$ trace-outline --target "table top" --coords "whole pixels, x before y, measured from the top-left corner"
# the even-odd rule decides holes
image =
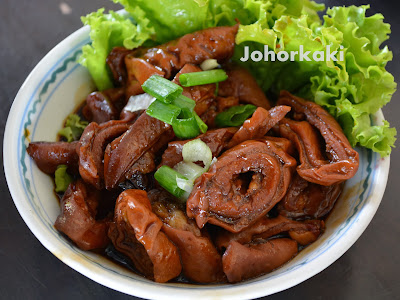
[[[338,260],[325,270],[303,283],[290,289],[271,296],[270,299],[393,299],[400,297],[399,267],[400,263],[400,222],[398,214],[400,207],[399,197],[400,193],[400,151],[396,148],[392,154],[390,175],[383,201],[370,225],[354,245]],[[61,262],[41,245],[18,214],[8,190],[3,171],[1,166],[0,195],[0,299],[46,299],[56,297],[60,299],[128,299],[128,296],[100,285],[80,274]],[[13,100],[18,90],[29,73],[46,53],[68,35],[81,26],[80,17],[101,7],[120,9],[108,0],[81,1],[77,0],[52,1],[52,0],[19,1],[1,0],[0,5],[0,104],[0,125],[1,143],[7,116]],[[400,78],[400,20],[396,7],[400,5],[390,0],[369,0],[372,7],[371,12],[381,12],[392,26],[392,36],[388,44],[394,54],[395,62],[389,63],[388,70],[394,74],[395,78]],[[400,94],[396,93],[391,103],[383,109],[385,116],[392,125],[400,129],[400,119],[397,115],[400,111]],[[324,1],[329,6],[344,3],[341,1]],[[364,1],[350,0],[346,4],[364,4]],[[4,149],[1,144],[0,154]]]

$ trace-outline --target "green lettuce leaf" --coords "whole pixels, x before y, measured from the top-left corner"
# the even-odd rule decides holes
[[[384,156],[389,154],[396,138],[396,131],[386,122],[382,125],[372,126],[372,115],[389,102],[397,86],[392,75],[385,69],[387,62],[392,59],[392,54],[387,47],[380,47],[390,34],[390,26],[384,22],[381,13],[366,17],[368,6],[335,7],[328,9],[322,20],[317,13],[324,10],[324,5],[308,0],[183,0],[179,1],[161,0],[112,0],[116,3],[122,4],[135,22],[112,13],[104,15],[102,9],[82,20],[91,26],[92,46],[87,46],[82,61],[89,69],[99,89],[109,88],[111,84],[105,62],[106,56],[113,46],[123,46],[132,49],[150,41],[161,44],[197,30],[215,26],[232,25],[239,21],[240,25],[236,40],[237,44],[233,60],[239,63],[245,46],[255,50],[263,51],[265,45],[276,54],[280,51],[298,51],[300,46],[304,46],[304,51],[311,51],[310,57],[317,51],[324,51],[328,45],[331,52],[340,51],[344,57],[343,61],[335,61],[324,59],[320,61],[300,61],[298,55],[295,62],[264,61],[256,62],[248,61],[242,64],[251,71],[269,97],[273,99],[284,89],[320,104],[339,121],[346,135],[353,146],[359,145],[373,150]]]
[[[381,13],[366,18],[366,11],[370,6],[335,7],[327,10],[323,25],[314,15],[304,14],[304,7],[300,16],[296,17],[294,13],[280,16],[275,22],[273,27],[268,27],[264,14],[255,24],[241,26],[236,42],[250,47],[250,51],[255,50],[262,50],[262,46],[267,45],[276,52],[281,50],[292,51],[299,51],[300,44],[304,46],[304,51],[311,51],[310,58],[315,51],[325,51],[326,46],[330,46],[332,51],[343,51],[344,61],[335,62],[331,60],[305,62],[299,61],[298,56],[296,62],[246,62],[245,64],[259,80],[262,87],[268,94],[277,95],[282,88],[288,90],[298,95],[314,101],[327,109],[340,123],[346,135],[353,146],[359,145],[373,150],[384,156],[389,155],[396,139],[396,130],[386,122],[382,125],[372,126],[371,116],[389,102],[397,86],[392,75],[386,71],[385,66],[392,58],[392,54],[386,46],[381,49],[381,44],[387,39],[390,32],[390,26],[384,23]],[[264,24],[259,27],[258,23]]]
[[[66,138],[68,142],[72,142],[79,139],[81,136],[84,130],[88,124],[88,122],[84,121],[81,120],[79,116],[75,114],[72,114],[67,117],[64,128],[59,131],[58,134]]]
[[[145,41],[149,39],[154,32],[154,29],[148,27],[148,21],[140,15],[140,9],[137,9],[137,16],[140,17],[140,22],[135,25],[134,21],[112,11],[108,14],[104,14],[104,9],[99,9],[98,11],[81,18],[83,23],[90,26],[90,35],[92,42],[90,45],[85,45],[82,49],[83,52],[80,58],[80,63],[88,69],[98,89],[103,90],[114,87],[113,85],[106,61],[107,56],[113,47],[122,46],[129,49],[133,49],[142,45]]]
[[[55,190],[57,193],[64,192],[66,191],[69,185],[73,180],[72,176],[67,173],[67,168],[69,168],[65,165],[59,165],[56,170],[55,173],[55,186],[56,186]]]

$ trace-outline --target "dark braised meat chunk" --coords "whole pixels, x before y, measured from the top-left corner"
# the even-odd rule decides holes
[[[271,106],[267,98],[264,93],[261,89],[252,75],[246,69],[236,66],[231,69],[227,71],[228,79],[224,81],[219,83],[218,95],[224,97],[232,96],[238,98],[241,103],[252,104],[258,107],[262,107],[265,109],[270,109]]]
[[[298,174],[308,181],[327,186],[342,182],[354,176],[358,170],[359,158],[357,151],[353,149],[336,120],[326,111],[320,106],[316,104],[294,96],[287,92],[283,91],[280,96],[278,104],[291,106],[297,116],[304,116],[309,123],[318,129],[325,141],[326,147],[325,152],[327,159],[318,153],[317,149],[320,143],[313,133],[311,129],[307,129],[307,133],[295,123],[286,121],[280,126],[281,135],[290,139],[288,131],[292,131],[293,140],[299,152],[301,164],[297,170]]]
[[[224,111],[230,108],[231,107],[240,105],[239,104],[239,98],[231,96],[225,97],[218,96],[216,99],[217,105],[217,112],[219,113]]]
[[[74,142],[70,143],[66,142],[31,142],[27,148],[27,151],[30,156],[34,160],[38,167],[41,171],[47,174],[53,174],[56,170],[58,165],[67,165],[69,170],[73,172],[77,173],[78,169],[78,162],[79,158],[76,149],[78,142]]]
[[[100,221],[96,220],[97,211],[100,199],[100,192],[86,185],[82,180],[79,180],[70,184],[61,201],[61,212],[55,223],[55,228],[68,236],[77,246],[83,250],[88,250],[106,247],[110,241],[107,235],[110,220],[106,218]]]
[[[100,124],[108,121],[118,119],[119,113],[113,104],[105,94],[101,92],[93,92],[87,96],[86,101],[86,106],[84,107],[82,112],[86,119]]]
[[[184,275],[191,280],[201,283],[205,283],[220,282],[224,281],[225,276],[222,270],[222,258],[211,241],[206,231],[199,229],[194,221],[188,218],[184,212],[184,207],[179,206],[168,192],[157,190],[151,190],[148,195],[151,200],[154,213],[162,220],[163,224],[162,230],[168,237],[178,248],[180,254]]]
[[[130,125],[127,123],[119,121],[110,121],[99,125],[94,122],[90,123],[85,129],[77,146],[77,151],[79,155],[79,172],[83,180],[100,190],[104,188],[104,164],[103,166],[104,153],[106,146],[113,140],[128,130]]]
[[[266,241],[265,243],[257,244],[249,244],[243,245],[237,242],[233,241],[229,244],[222,258],[224,272],[227,277],[229,282],[239,282],[243,280],[251,278],[270,272],[284,264],[296,255],[298,251],[298,247],[296,242],[290,239],[284,238],[279,238]]]
[[[219,61],[225,61],[232,57],[234,51],[236,34],[238,30],[238,25],[228,27],[217,27],[201,30],[184,36],[176,40],[157,47],[151,48],[138,55],[157,67],[161,68],[165,73],[165,77],[170,78],[176,72],[183,68],[184,64],[199,64],[208,59],[216,59]]]
[[[261,138],[266,135],[268,131],[272,128],[290,111],[290,107],[286,106],[277,106],[267,110],[261,107],[257,108],[252,117],[246,120],[240,128],[235,134],[230,142],[228,147],[230,148],[243,142],[249,140]]]
[[[163,77],[166,74],[161,70],[145,60],[140,58],[136,58],[133,54],[126,56],[125,61],[128,77],[128,96],[144,93],[141,87],[145,81],[153,75],[158,75]]]
[[[161,121],[151,117],[144,112],[129,129],[120,137],[116,139],[110,144],[106,148],[104,159],[104,164],[105,184],[107,189],[112,189],[125,179],[125,175],[133,165],[145,152],[153,147],[160,139],[163,134],[170,130],[171,126]]]
[[[197,138],[201,139],[210,149],[212,153],[213,157],[217,157],[227,146],[232,137],[237,130],[237,129],[232,127],[230,128],[224,128],[212,130],[207,131],[206,133],[199,136]],[[168,148],[164,152],[162,156],[162,160],[160,166],[165,165],[172,167],[183,160],[182,153],[183,146],[190,140],[183,141],[175,141],[168,144]]]
[[[290,155],[294,157],[297,153],[297,152],[292,142],[288,139],[280,137],[266,136],[257,140],[264,141],[268,141],[272,142],[277,146]]]
[[[113,75],[114,81],[117,85],[121,86],[125,85],[125,84],[127,80],[127,74],[125,62],[125,57],[134,51],[127,49],[123,47],[114,47],[109,54],[106,61]]]
[[[257,141],[247,141],[228,150],[219,157],[217,162],[212,165],[209,171],[196,179],[194,188],[187,201],[187,215],[196,219],[197,225],[201,228],[208,222],[222,227],[232,232],[238,232],[253,224],[264,215],[283,198],[290,183],[292,173],[297,162],[279,147],[272,142],[266,140],[265,142]]]
[[[153,279],[157,282],[166,282],[178,276],[181,272],[181,264],[177,249],[174,245],[161,230],[163,225],[159,218],[153,213],[149,199],[146,192],[141,190],[126,190],[118,197],[115,209],[114,221],[110,224],[109,236],[115,248],[130,258],[137,269],[148,278]]]
[[[309,182],[305,180],[297,174],[292,181],[287,193],[279,204],[278,209],[282,215],[295,219],[316,218],[321,218],[327,215],[332,209],[336,201],[339,197],[343,188],[343,184],[336,184],[329,186],[324,186]]]
[[[219,249],[227,248],[230,242],[235,241],[241,244],[246,244],[255,241],[269,238],[279,234],[287,232],[295,240],[302,245],[306,245],[315,241],[324,229],[324,222],[320,220],[313,220],[301,222],[288,219],[282,216],[274,218],[263,217],[253,225],[238,233],[232,233],[225,231],[219,233],[216,239],[216,244]]]
[[[200,116],[208,110],[215,99],[215,95],[214,95],[216,88],[216,84],[207,84],[205,85],[201,85],[190,87],[183,87],[183,95],[190,98],[196,102],[196,107],[195,105],[194,111]],[[179,75],[186,73],[199,72],[203,70],[199,67],[192,64],[186,64],[176,75],[172,81],[177,84],[180,84],[179,79]]]

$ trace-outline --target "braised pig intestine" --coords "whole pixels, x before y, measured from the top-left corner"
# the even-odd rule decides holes
[[[131,258],[135,265],[142,273],[158,282],[166,282],[179,275],[181,271],[181,265],[177,249],[161,230],[162,226],[162,222],[152,211],[150,202],[145,191],[137,190],[128,190],[121,193],[116,203],[114,221],[110,228],[109,235],[116,249],[122,252]]]
[[[272,142],[267,141],[246,141],[223,153],[211,167],[209,171],[200,176],[196,181],[192,192],[187,201],[187,215],[196,219],[197,224],[201,229],[208,222],[222,227],[232,232],[238,232],[251,225],[264,215],[281,200],[285,194],[290,182],[292,173],[296,164],[295,160]]]
[[[308,181],[327,186],[344,181],[354,176],[358,169],[359,159],[358,152],[352,148],[350,144],[337,121],[320,106],[312,102],[294,96],[287,92],[282,91],[278,104],[291,106],[296,114],[304,115],[307,121],[312,125],[319,130],[326,143],[326,160],[322,159],[320,155],[316,158],[310,155],[309,147],[316,147],[321,144],[316,142],[316,138],[310,142],[304,141],[312,135],[302,135],[302,130],[297,131],[290,125],[292,122],[282,124],[281,129],[284,125],[288,126],[300,136],[296,141],[296,146],[300,154],[301,165],[297,169],[300,176]]]
[[[55,223],[56,228],[83,250],[104,250],[108,245],[127,259],[139,273],[156,282],[172,281],[180,275],[193,282],[206,283],[237,282],[270,272],[292,259],[300,249],[316,241],[325,229],[324,219],[332,210],[340,195],[346,180],[354,176],[358,167],[358,153],[353,149],[336,121],[319,105],[284,92],[273,107],[249,71],[228,61],[233,56],[238,26],[211,28],[190,34],[160,46],[130,50],[117,46],[108,54],[107,63],[113,76],[116,88],[89,94],[81,112],[89,123],[78,141],[48,143],[40,142],[30,143],[26,150],[43,172],[53,175],[59,165],[66,165],[73,181],[61,199],[61,212]],[[143,110],[132,111],[127,102],[131,96],[143,93],[142,84],[155,73],[179,85],[182,74],[202,71],[199,65],[207,59],[217,59],[222,68],[227,70],[228,79],[219,83],[183,87],[183,95],[195,101],[194,110],[209,127],[207,131],[194,138],[203,141],[210,149],[213,161],[209,169],[195,180],[193,189],[185,203],[171,195],[158,184],[153,173],[162,166],[173,168],[183,161],[182,150],[189,140],[181,140],[175,136],[172,126],[150,116]],[[258,108],[240,127],[216,128],[214,120],[217,114],[243,104],[252,104]]]

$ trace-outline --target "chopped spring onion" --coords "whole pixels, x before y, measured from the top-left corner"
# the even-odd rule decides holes
[[[179,76],[179,80],[182,86],[187,87],[207,84],[220,82],[226,80],[228,77],[225,71],[220,69],[216,70],[212,70],[199,72],[187,73],[182,74]]]
[[[201,176],[205,171],[202,167],[192,162],[188,162],[182,161],[176,165],[174,166],[174,170],[175,170],[181,174],[189,180],[190,180],[194,181],[197,177]]]
[[[194,184],[192,180],[187,180],[179,178],[177,178],[177,186],[185,192],[181,197],[182,200],[186,200],[189,196],[191,192],[193,189]]]
[[[167,104],[161,101],[157,100],[153,102],[152,102],[148,108],[147,107],[146,113],[150,116],[162,121],[168,124],[172,125],[180,114],[181,113],[181,109],[180,108],[176,106],[171,104]]]
[[[160,76],[156,75],[152,75],[149,79],[146,80],[142,86],[143,90],[147,93],[159,100],[166,103],[171,103],[173,99],[174,99],[181,95],[183,91],[182,87]]]
[[[171,168],[167,166],[162,166],[155,172],[154,177],[163,188],[173,195],[178,198],[182,198],[185,194],[185,190],[182,189],[178,187],[177,183],[177,179],[186,180],[188,179],[186,178],[178,172]]]
[[[211,150],[206,143],[199,139],[195,139],[186,143],[183,147],[182,152],[182,154],[184,162],[189,162],[194,163],[199,161],[203,162],[204,166],[204,172],[207,171],[211,164],[212,160],[213,159]]]
[[[67,165],[59,165],[56,170],[55,173],[55,186],[56,186],[55,190],[57,193],[64,192],[66,191],[69,185],[73,180],[72,176],[67,173]]]
[[[187,199],[193,188],[195,179],[201,176],[206,170],[198,165],[194,164],[196,163],[181,161],[183,162],[181,162],[174,166],[174,169],[188,179],[182,179],[178,178],[177,183],[178,187],[185,191],[187,193],[182,197],[186,199]]]
[[[193,111],[194,107],[195,107],[196,103],[195,101],[183,95],[181,95],[174,99],[173,100],[171,104],[172,104],[178,107],[182,108],[186,107],[187,108],[191,111]]]
[[[197,124],[201,132],[202,133],[206,133],[208,128],[208,127],[203,121],[197,114],[196,112],[193,112],[195,118],[197,122]]]
[[[193,138],[199,135],[200,134],[200,130],[193,112],[192,112],[187,108],[182,108],[181,113],[177,119],[176,117],[172,124],[175,135],[179,138],[184,139],[188,139]]]
[[[132,112],[134,112],[142,110],[146,110],[155,99],[154,97],[146,93],[145,93],[133,96],[130,97],[128,102],[126,106],[125,105],[124,110]]]
[[[188,142],[184,145],[182,151],[183,161],[179,163],[172,169],[167,166],[160,167],[154,175],[155,178],[163,188],[181,200],[186,200],[193,189],[195,179],[199,177],[208,170],[209,166],[217,160],[212,158],[212,153],[210,148],[204,142],[199,139]],[[204,168],[196,164],[197,161],[202,161],[205,166]]]
[[[247,119],[253,114],[257,107],[253,105],[249,104],[246,105],[234,106],[225,111],[218,114],[215,119],[215,123],[218,127],[241,126],[244,122]]]
[[[219,93],[219,83],[217,82],[216,84],[216,88],[214,92],[214,96],[217,97]]]
[[[200,68],[204,71],[206,71],[214,69],[219,67],[218,61],[215,59],[207,59],[200,64]]]

